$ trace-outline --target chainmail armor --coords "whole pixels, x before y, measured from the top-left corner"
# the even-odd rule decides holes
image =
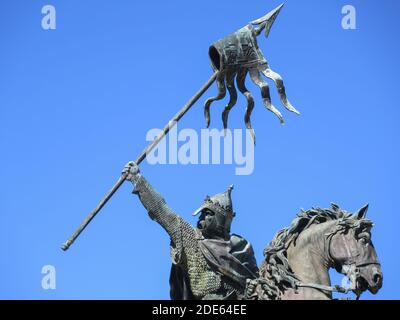
[[[224,280],[223,276],[210,268],[198,244],[202,237],[200,231],[188,223],[170,209],[161,195],[156,191],[152,187],[142,175],[137,180],[135,186],[134,193],[139,195],[140,200],[148,212],[151,219],[157,221],[167,232],[171,239],[171,257],[174,264],[180,264],[188,274],[191,290],[196,299],[222,299],[233,292],[240,294],[237,289],[232,286]]]

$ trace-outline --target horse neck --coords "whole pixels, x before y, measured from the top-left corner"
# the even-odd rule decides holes
[[[336,221],[330,221],[317,225],[313,225],[301,233],[300,234],[295,243],[291,243],[287,251],[288,255],[288,261],[291,268],[295,275],[304,283],[309,283],[320,284],[330,286],[329,268],[333,265],[329,256],[328,247],[326,244],[327,239],[326,234],[328,234],[336,224]]]

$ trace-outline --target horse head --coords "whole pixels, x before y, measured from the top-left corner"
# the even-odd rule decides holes
[[[374,294],[378,292],[382,285],[383,278],[380,264],[375,250],[371,240],[372,221],[365,218],[368,206],[363,207],[353,214],[342,209],[334,203],[329,209],[313,208],[306,211],[302,210],[287,228],[280,230],[265,249],[264,254],[265,259],[260,268],[260,273],[263,285],[260,295],[261,299],[332,299],[332,292],[347,292],[351,290],[359,297],[363,291],[368,290]],[[332,267],[349,278],[352,286],[348,288],[330,285],[329,269]]]
[[[335,269],[339,272],[346,275],[350,280],[352,284],[352,289],[358,296],[368,289],[371,293],[376,294],[382,286],[383,278],[380,264],[373,244],[371,238],[371,230],[373,226],[372,221],[365,218],[368,208],[368,204],[350,216],[342,218],[338,223],[338,228],[329,235],[329,254],[333,262]]]

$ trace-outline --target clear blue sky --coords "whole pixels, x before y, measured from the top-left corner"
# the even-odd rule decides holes
[[[169,298],[169,239],[162,229],[149,218],[127,182],[96,218],[68,252],[61,252],[60,246],[115,181],[125,163],[135,158],[146,144],[145,135],[150,128],[162,127],[211,74],[208,58],[208,45],[261,16],[281,2],[275,0],[221,1],[97,1],[57,0],[37,1],[7,0],[0,3],[0,175],[2,183],[0,201],[0,298],[47,299],[91,298],[130,299]],[[274,116],[263,108],[258,89],[248,83],[257,100],[253,120],[258,139],[255,154],[255,172],[249,176],[234,176],[234,165],[141,165],[142,172],[180,215],[195,223],[190,214],[202,201],[205,195],[224,191],[229,184],[234,183],[233,200],[237,216],[231,229],[252,242],[260,264],[264,248],[277,230],[289,224],[300,208],[315,206],[327,207],[333,201],[352,212],[369,201],[369,218],[374,221],[373,240],[383,267],[384,285],[376,297],[366,293],[363,298],[400,299],[398,233],[400,222],[398,208],[400,91],[398,91],[400,6],[399,0],[288,0],[267,40],[261,38],[260,45],[272,67],[284,77],[289,98],[303,114],[299,117],[284,111],[274,90],[272,94],[273,101],[284,113],[286,125],[282,127]],[[203,129],[203,97],[181,122],[180,128]],[[57,30],[44,31],[41,27],[41,7],[47,4],[53,4],[57,11]],[[350,3],[357,9],[357,30],[341,29],[341,8]],[[41,285],[43,265],[54,265],[57,273],[56,290],[43,290]],[[243,128],[245,101],[241,98],[231,114],[231,128]],[[212,126],[221,129],[220,115],[224,103],[215,103]],[[208,94],[216,92],[214,85]]]

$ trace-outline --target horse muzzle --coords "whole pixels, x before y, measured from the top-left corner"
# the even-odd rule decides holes
[[[356,280],[356,286],[358,290],[362,292],[368,290],[373,294],[375,294],[381,289],[383,282],[383,275],[381,270],[381,266],[378,264],[371,264],[359,268],[359,274]]]

